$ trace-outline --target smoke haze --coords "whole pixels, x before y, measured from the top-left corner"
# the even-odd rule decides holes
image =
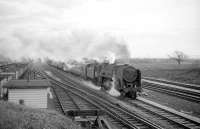
[[[69,59],[75,59],[79,60],[85,57],[88,58],[104,58],[111,53],[117,58],[126,58],[130,57],[129,51],[126,45],[126,41],[122,38],[117,38],[109,34],[102,34],[88,31],[84,30],[64,31],[52,31],[48,32],[48,31],[39,32],[31,30],[24,29],[20,29],[11,32],[6,38],[1,36],[0,41],[0,54],[5,54],[10,58],[15,59],[19,59],[25,56],[27,56],[34,59],[39,58],[43,58],[48,57],[55,60],[61,60],[63,61]]]

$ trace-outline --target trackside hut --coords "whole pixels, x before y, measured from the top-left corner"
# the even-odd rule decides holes
[[[50,84],[48,80],[42,79],[44,80],[12,80],[6,84],[3,88],[7,91],[8,101],[11,102],[19,104],[21,104],[34,108],[47,108],[48,98],[48,94],[47,96],[50,86]]]

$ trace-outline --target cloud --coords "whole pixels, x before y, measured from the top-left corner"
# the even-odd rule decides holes
[[[83,2],[82,0],[14,0],[1,0],[0,3],[0,53],[12,58],[18,59],[24,56],[28,56],[34,58],[50,56],[48,57],[61,60],[69,58],[96,57],[103,57],[110,52],[114,52],[116,57],[127,57],[131,55],[131,57],[163,57],[174,50],[182,50],[192,54],[198,54],[199,48],[199,19],[199,2],[195,0],[189,1],[175,0],[155,0],[151,1],[145,0],[138,1],[134,0],[129,0],[125,1],[119,0],[87,0]]]

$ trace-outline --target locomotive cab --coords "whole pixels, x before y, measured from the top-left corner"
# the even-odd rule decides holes
[[[113,75],[114,69],[114,65],[108,64],[109,63],[106,63],[102,64],[100,72],[100,77],[99,75],[100,79],[99,77],[99,83],[102,89],[106,90],[110,90],[111,86],[112,88]]]

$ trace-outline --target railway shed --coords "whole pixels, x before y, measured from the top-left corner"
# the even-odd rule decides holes
[[[11,102],[28,106],[34,108],[44,108],[42,109],[48,108],[48,95],[51,86],[48,80],[44,79],[40,80],[13,80],[9,81],[6,85],[3,86],[4,93],[4,97],[5,95],[10,103]]]

